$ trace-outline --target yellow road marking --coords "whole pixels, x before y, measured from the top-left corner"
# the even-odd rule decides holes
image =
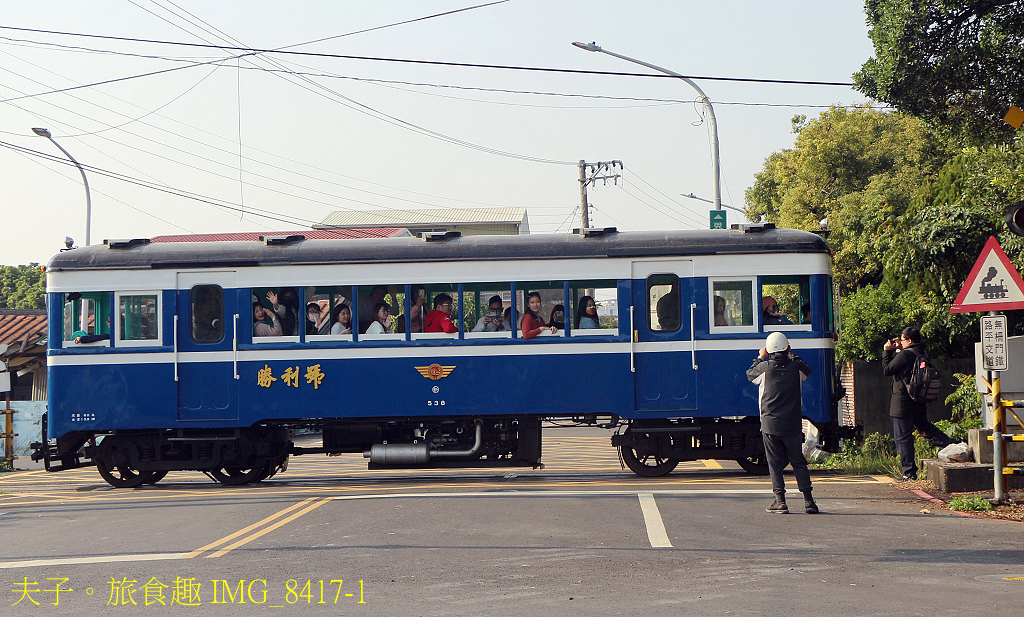
[[[711,469],[723,469],[722,465],[718,461],[714,459],[707,459],[703,460],[698,461],[704,464],[705,467]]]
[[[0,562],[0,569],[35,567],[49,567],[53,566],[134,561],[172,560],[184,558],[185,553],[164,553],[159,554],[110,555],[104,556],[42,559]]]
[[[298,512],[230,545],[211,554],[206,556],[206,558],[212,558],[219,557],[234,549],[260,537],[298,518],[328,502],[331,498],[323,498],[314,502]]]
[[[292,511],[317,499],[314,497],[292,505],[258,522],[248,526],[236,532],[207,545],[196,550],[186,554],[184,558],[193,558],[205,552],[232,540],[237,537],[250,531],[258,528]]]
[[[651,546],[655,548],[672,548],[663,520],[653,494],[649,493],[637,493],[641,507],[648,536]]]

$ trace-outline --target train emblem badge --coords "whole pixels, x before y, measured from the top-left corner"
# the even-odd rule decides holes
[[[456,367],[454,366],[442,366],[436,363],[427,366],[413,367],[425,378],[435,380],[435,381],[448,376]]]

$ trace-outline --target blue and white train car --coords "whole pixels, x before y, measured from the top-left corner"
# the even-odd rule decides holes
[[[769,331],[783,331],[813,372],[803,389],[803,411],[830,449],[839,442],[834,354],[835,327],[830,249],[819,235],[764,225],[727,230],[616,233],[613,228],[570,235],[460,236],[449,233],[416,238],[307,240],[300,236],[262,238],[260,242],[162,243],[134,240],[73,249],[56,255],[47,266],[49,409],[37,453],[51,471],[93,464],[112,486],[128,487],[158,480],[169,470],[203,470],[227,484],[258,481],[282,468],[290,454],[359,453],[371,466],[502,465],[537,466],[541,461],[541,421],[548,420],[618,429],[612,440],[630,469],[642,475],[663,475],[685,459],[736,459],[750,472],[764,469],[755,390],[744,375]],[[517,327],[534,291],[541,295],[540,319],[556,326],[534,336]],[[446,312],[456,332],[422,332],[423,314],[437,303]],[[323,431],[322,448],[297,448],[290,440],[291,429]],[[506,316],[481,329],[490,303],[499,299]],[[598,312],[589,323],[575,318],[592,301]],[[768,304],[783,315],[766,318]]]

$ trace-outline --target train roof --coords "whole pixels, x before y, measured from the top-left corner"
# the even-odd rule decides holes
[[[439,262],[495,260],[615,258],[788,253],[829,253],[829,247],[820,235],[798,230],[742,226],[742,229],[617,232],[613,229],[587,230],[588,234],[546,234],[467,236],[400,237],[359,239],[304,239],[300,236],[266,237],[259,241],[152,243],[147,240],[114,241],[63,251],[49,260],[48,271],[140,269],[179,269],[270,266],[281,265],[405,262]]]

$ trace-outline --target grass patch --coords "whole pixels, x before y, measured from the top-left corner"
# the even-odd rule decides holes
[[[845,441],[841,451],[830,456],[815,466],[830,469],[837,469],[851,475],[899,475],[900,467],[892,436],[879,433],[873,433],[865,438],[863,444],[858,445],[852,440]]]
[[[989,511],[993,509],[992,504],[987,499],[983,498],[979,495],[963,495],[953,497],[948,501],[949,509],[957,511]]]

